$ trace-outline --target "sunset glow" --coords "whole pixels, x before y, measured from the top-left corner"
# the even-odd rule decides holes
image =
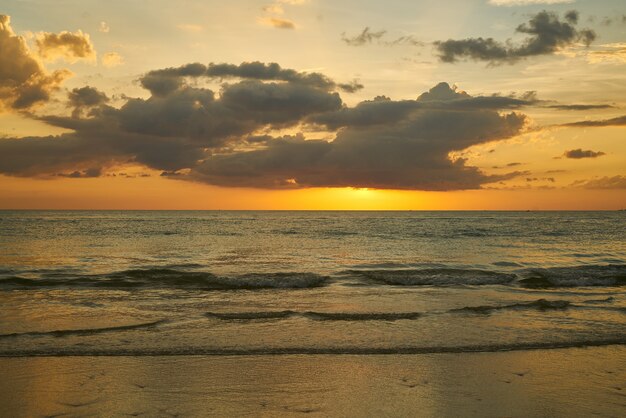
[[[217,2],[186,2],[184,8],[168,2],[154,1],[150,19],[138,18],[145,12],[139,2],[70,2],[62,8],[45,1],[7,1],[0,13],[0,47],[3,52],[0,74],[0,208],[95,209],[357,209],[370,210],[479,209],[623,209],[626,205],[626,147],[624,143],[626,94],[626,13],[620,1],[564,2],[451,1],[450,9],[399,1],[389,8],[375,2],[277,1],[244,0],[227,5]],[[66,7],[75,7],[78,13],[65,13]]]

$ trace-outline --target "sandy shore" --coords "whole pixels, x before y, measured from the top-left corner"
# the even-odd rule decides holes
[[[626,347],[613,347],[461,354],[395,355],[311,355],[211,357],[203,356],[156,357],[42,357],[0,358],[0,415],[4,417],[69,416],[345,416],[521,417],[626,416]]]

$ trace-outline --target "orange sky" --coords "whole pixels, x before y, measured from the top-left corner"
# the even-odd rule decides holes
[[[14,55],[0,57],[0,209],[179,209],[522,210],[614,210],[626,208],[626,7],[617,1],[577,2],[451,0],[444,5],[399,0],[392,8],[369,2],[239,0],[229,3],[191,0],[182,7],[156,0],[147,19],[145,6],[118,1],[70,0],[61,7],[39,0],[30,3],[8,0],[0,12],[0,47]],[[471,47],[491,37],[499,56],[480,56]],[[540,20],[569,29],[557,40],[541,32]],[[253,75],[241,66],[253,62],[265,73]],[[190,73],[187,64],[199,66],[201,74]],[[302,189],[284,191],[294,184]]]
[[[279,191],[239,188],[223,188],[183,181],[148,178],[103,178],[48,180],[18,179],[3,179],[0,183],[0,195],[11,197],[1,202],[3,209],[106,209],[223,210],[244,210],[248,209],[271,210],[562,210],[611,210],[624,208],[626,192],[607,190],[587,190],[576,192],[569,190],[482,190],[447,192],[397,191],[342,188],[320,188],[286,191]]]

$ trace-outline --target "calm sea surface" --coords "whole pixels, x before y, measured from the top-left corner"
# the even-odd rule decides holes
[[[0,355],[129,355],[335,353],[377,354],[491,351],[626,344],[626,212],[343,212],[115,211],[0,211]]]

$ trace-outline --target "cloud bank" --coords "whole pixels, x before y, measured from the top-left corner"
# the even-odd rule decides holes
[[[519,108],[532,102],[508,97],[475,97],[441,83],[414,100],[395,101],[382,96],[348,108],[336,91],[342,89],[341,84],[320,73],[305,73],[271,64],[257,63],[203,65],[196,63],[152,71],[139,80],[151,94],[148,99],[130,98],[119,108],[111,107],[107,95],[89,86],[72,90],[67,98],[71,116],[48,115],[38,118],[43,122],[73,131],[56,137],[9,138],[0,140],[0,173],[17,176],[51,176],[88,177],[105,173],[108,166],[132,163],[159,170],[172,177],[216,185],[265,188],[348,187],[429,190],[477,189],[486,183],[508,179],[521,173],[514,172],[497,175],[487,175],[461,158],[450,158],[451,153],[479,144],[509,138],[522,132],[527,118],[519,112],[505,110]],[[188,82],[199,77],[231,79],[217,91],[192,85]],[[333,140],[307,139],[298,130],[326,130]],[[290,135],[270,135],[284,128],[297,132]]]
[[[140,79],[152,95],[148,99],[130,98],[119,108],[110,107],[107,96],[92,87],[71,90],[68,97],[71,116],[42,116],[39,120],[74,132],[54,137],[13,138],[0,140],[0,172],[8,175],[90,177],[106,172],[106,167],[130,162],[159,170],[175,178],[223,186],[269,188],[347,187],[425,190],[476,189],[487,183],[509,179],[521,173],[514,172],[497,175],[487,175],[461,158],[450,158],[451,153],[479,144],[509,138],[523,131],[527,119],[522,113],[502,111],[528,105],[527,101],[506,97],[473,97],[442,82],[414,100],[394,101],[382,96],[347,108],[336,91],[340,84],[321,74],[310,74],[282,68],[276,64],[244,63],[239,65],[223,64],[194,64],[152,71]],[[309,127],[333,134],[333,140],[307,139],[300,133],[278,136],[259,133],[285,129],[300,130]],[[236,78],[217,92],[187,84],[188,77]]]

